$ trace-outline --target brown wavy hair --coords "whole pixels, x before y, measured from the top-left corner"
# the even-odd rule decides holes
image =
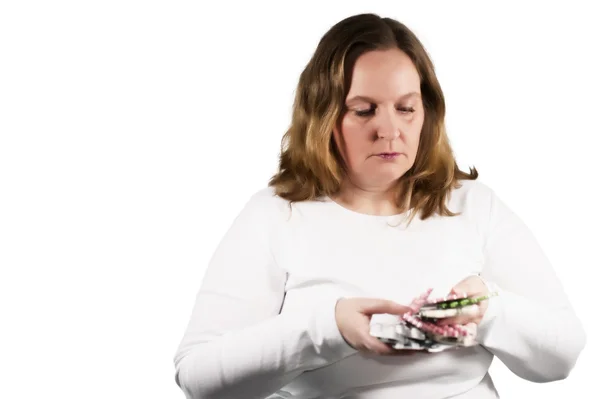
[[[349,91],[353,68],[357,58],[368,51],[398,48],[409,56],[418,71],[424,111],[424,119],[419,146],[414,164],[398,181],[394,188],[396,195],[396,205],[402,212],[412,210],[409,223],[417,213],[421,212],[421,219],[426,219],[436,212],[445,216],[456,216],[446,206],[446,199],[452,189],[460,186],[459,179],[475,180],[479,174],[474,167],[467,173],[459,169],[453,154],[446,131],[444,119],[446,110],[444,95],[435,73],[434,66],[423,45],[411,30],[396,20],[369,13],[347,17],[330,28],[321,39],[314,53],[300,76],[293,105],[291,124],[282,139],[278,170],[269,181],[269,186],[274,188],[277,195],[292,202],[315,200],[338,193],[345,173],[345,165],[333,138],[333,127],[340,123],[345,110],[345,99]]]

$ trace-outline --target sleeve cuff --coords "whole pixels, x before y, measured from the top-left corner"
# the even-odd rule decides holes
[[[488,305],[484,316],[479,324],[478,331],[478,336],[477,340],[482,344],[486,344],[485,343],[493,331],[494,326],[502,311],[503,307],[503,292],[495,283],[487,281],[482,278],[489,292],[496,292],[497,295],[488,299]]]
[[[332,301],[328,301],[324,306],[318,306],[315,312],[312,326],[311,324],[312,337],[315,347],[319,351],[323,357],[333,361],[340,360],[359,351],[354,349],[344,338],[338,328],[335,316],[335,311],[337,303],[343,297],[337,297]]]

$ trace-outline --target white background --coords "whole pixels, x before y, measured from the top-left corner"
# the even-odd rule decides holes
[[[461,168],[478,167],[482,181],[493,187],[533,230],[555,267],[588,332],[589,342],[568,380],[538,385],[515,377],[497,360],[491,372],[502,398],[596,396],[582,391],[598,379],[597,297],[598,250],[598,174],[600,62],[598,58],[600,31],[594,2],[497,2],[493,6],[480,2],[413,1],[365,2],[248,2],[208,4],[197,1],[104,1],[5,1],[0,4],[0,267],[0,398],[184,398],[174,382],[173,356],[183,333],[209,257],[243,204],[275,172],[281,136],[288,126],[295,83],[323,33],[341,18],[366,11],[396,18],[415,31],[431,55],[447,99],[447,129]]]

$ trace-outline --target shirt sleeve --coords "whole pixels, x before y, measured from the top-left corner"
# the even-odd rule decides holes
[[[195,301],[188,325],[174,358],[176,382],[188,399],[264,398],[275,392],[303,372],[330,364],[356,352],[344,339],[338,330],[335,318],[335,306],[339,298],[328,298],[312,311],[295,314],[280,314],[285,295],[286,272],[277,266],[271,252],[269,240],[269,227],[273,212],[267,210],[274,205],[267,191],[254,194],[237,217],[220,242],[209,263]]]
[[[528,227],[490,188],[487,200],[489,213],[485,246],[485,262],[481,275],[489,289],[498,291],[499,295],[491,299],[478,332],[479,342],[502,361],[517,376],[533,382],[548,382],[564,379],[569,375],[586,343],[586,334],[549,260]]]

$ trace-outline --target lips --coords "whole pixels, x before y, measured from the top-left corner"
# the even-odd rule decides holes
[[[378,158],[386,160],[394,160],[401,155],[401,153],[393,152],[388,152],[386,153],[380,153],[376,155]]]

